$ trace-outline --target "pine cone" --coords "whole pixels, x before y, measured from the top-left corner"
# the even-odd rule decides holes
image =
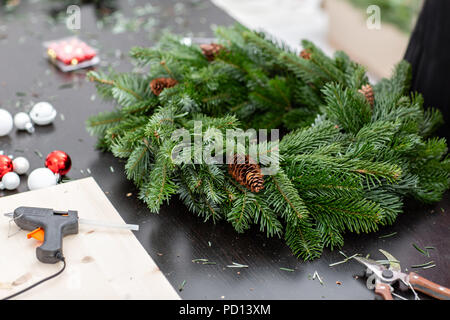
[[[172,78],[156,78],[152,80],[150,84],[150,87],[153,93],[158,96],[165,88],[169,88],[174,86],[178,83],[177,80],[176,80]]]
[[[213,61],[216,55],[224,48],[222,45],[214,43],[210,43],[212,44],[201,44],[200,47],[202,51],[202,52],[207,59],[209,61]]]
[[[369,84],[365,85],[364,85],[357,91],[364,95],[366,99],[373,108],[374,102],[374,94],[372,86]]]
[[[238,182],[253,192],[257,193],[264,188],[264,182],[262,173],[259,165],[254,163],[250,163],[250,159],[248,155],[245,156],[241,155],[234,155],[233,161],[234,162],[228,165],[228,171],[231,176]]]
[[[300,57],[304,59],[309,60],[311,59],[311,54],[312,54],[310,50],[309,49],[305,49],[300,52]]]

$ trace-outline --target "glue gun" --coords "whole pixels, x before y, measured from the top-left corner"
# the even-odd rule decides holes
[[[28,238],[32,237],[44,243],[36,249],[36,255],[38,260],[44,263],[56,263],[63,259],[62,245],[63,243],[62,239],[67,235],[73,234],[77,234],[79,229],[79,223],[93,224],[100,226],[111,227],[134,230],[140,229],[138,225],[119,224],[114,224],[89,220],[78,218],[78,212],[73,210],[63,211],[58,211],[46,208],[28,207],[19,207],[12,212],[4,215],[12,217],[19,228],[31,231],[27,236]]]

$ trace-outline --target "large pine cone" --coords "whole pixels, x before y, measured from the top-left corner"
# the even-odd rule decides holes
[[[214,43],[210,43],[212,44],[201,44],[200,47],[202,51],[202,52],[209,62],[214,60],[216,55],[224,48],[222,45]]]
[[[153,93],[157,96],[166,88],[169,88],[174,86],[178,83],[177,80],[176,80],[172,78],[156,78],[152,80],[150,84],[150,87]]]
[[[231,176],[238,182],[242,185],[249,189],[253,192],[257,193],[264,188],[264,182],[262,173],[259,165],[255,163],[250,163],[250,159],[248,155],[245,156],[241,155],[234,155],[233,161],[234,162],[228,165],[228,171]]]

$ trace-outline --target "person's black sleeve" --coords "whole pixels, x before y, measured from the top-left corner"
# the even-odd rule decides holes
[[[442,112],[446,123],[437,133],[441,136],[450,139],[449,129],[450,125],[450,0],[426,0],[412,35],[404,58],[412,64],[412,86],[411,90],[419,92],[424,96],[426,106],[439,108]]]

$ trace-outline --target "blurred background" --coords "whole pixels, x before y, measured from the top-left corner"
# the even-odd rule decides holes
[[[394,64],[402,59],[406,50],[410,36],[424,0],[245,0],[212,0],[214,4],[222,8],[237,20],[249,27],[257,29],[261,28],[284,40],[292,46],[300,46],[299,39],[307,39],[316,43],[325,51],[330,54],[337,50],[343,50],[355,60],[366,66],[374,78],[390,76]],[[375,23],[376,18],[380,18],[379,28],[371,28]],[[375,10],[374,5],[378,7],[378,17]]]
[[[316,43],[326,52],[331,54],[336,50],[344,50],[355,60],[366,66],[373,79],[389,76],[395,63],[403,58],[412,30],[424,0],[244,0],[209,0],[216,6],[220,8],[237,21],[253,29],[263,30],[270,33],[293,47],[300,47],[300,39],[307,39]],[[12,14],[24,3],[51,2],[58,7],[53,9],[53,16],[64,16],[67,6],[73,4],[95,4],[99,17],[108,21],[115,20],[116,24],[112,29],[116,31],[127,28],[150,27],[154,26],[156,20],[154,16],[143,22],[142,18],[162,1],[148,1],[148,6],[141,6],[133,12],[135,16],[126,16],[123,12],[130,12],[128,7],[138,7],[135,0],[90,0],[0,0],[3,4],[3,11]],[[183,11],[186,6],[196,6],[200,9],[209,1],[195,0],[173,2],[175,11]],[[205,30],[209,29],[208,23],[215,24],[205,17],[203,23]],[[379,17],[380,23],[377,28],[371,28],[368,24],[374,25]],[[182,24],[176,19],[167,24]],[[0,13],[0,23],[5,16]],[[183,19],[189,19],[188,15]]]

